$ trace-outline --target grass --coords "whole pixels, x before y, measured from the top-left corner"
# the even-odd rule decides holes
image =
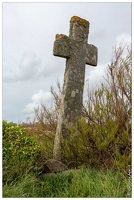
[[[47,176],[43,175],[37,178],[35,174],[29,174],[25,175],[18,180],[11,183],[3,186],[3,197],[24,197],[22,198],[31,197],[108,197],[106,198],[114,197],[118,198],[119,197],[131,197],[131,185],[130,187],[131,182],[124,174],[119,171],[113,172],[109,170],[105,171],[100,171],[90,168],[86,168],[88,169],[82,169],[69,171],[68,173],[61,172],[51,176]]]

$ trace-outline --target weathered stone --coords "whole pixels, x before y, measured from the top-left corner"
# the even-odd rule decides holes
[[[64,83],[62,91],[61,103],[60,108],[58,119],[58,123],[56,133],[54,147],[54,158],[58,160],[61,160],[61,137],[66,138],[68,137],[66,131],[66,126],[70,124],[73,124],[76,120],[81,114],[82,110],[83,96],[84,83],[85,79],[85,66],[86,64],[94,66],[98,65],[97,64],[97,49],[94,45],[88,44],[87,44],[89,29],[89,22],[86,20],[76,16],[75,16],[71,18],[70,23],[70,30],[69,37],[65,35],[62,34],[58,35],[57,33],[56,38],[54,45],[53,52],[54,56],[57,56],[66,58],[66,67],[64,77]]]
[[[50,173],[50,170],[46,164],[43,164],[42,171],[40,172],[45,173]]]
[[[63,171],[68,169],[68,167],[66,165],[59,161],[54,159],[51,159],[47,160],[44,164],[44,168],[48,168],[49,170],[47,173],[49,172],[50,173]]]

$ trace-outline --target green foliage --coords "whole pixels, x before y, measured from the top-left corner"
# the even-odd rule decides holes
[[[33,138],[36,143],[40,145],[43,156],[45,160],[49,159],[53,157],[53,152],[54,140],[55,134],[54,134],[51,132],[46,129],[48,128],[43,128],[41,124],[35,123],[37,124],[34,124],[32,128],[29,129],[31,130],[27,130],[28,134]]]
[[[104,169],[110,168],[115,169],[117,168],[125,170],[127,174],[128,168],[128,166],[131,165],[131,149],[129,148],[129,144],[125,139],[124,141],[124,136],[119,142],[118,131],[118,126],[115,122],[107,121],[107,126],[100,124],[93,123],[89,125],[84,118],[78,120],[76,126],[73,126],[70,130],[70,139],[68,140],[63,139],[62,142],[62,152],[64,156],[64,162],[68,163],[72,161],[74,161],[76,165],[74,166],[76,167],[80,166],[78,165],[93,166],[99,168],[106,168]],[[124,133],[122,134],[126,136],[126,138],[128,133]]]
[[[4,185],[3,190],[3,197],[19,197],[23,198],[28,197],[36,197],[39,192],[41,188],[40,187],[41,185],[39,181],[35,176],[36,175],[30,174],[26,174],[22,176],[22,177],[18,179],[18,181],[13,182],[7,185]]]
[[[125,48],[120,47],[116,48],[111,63],[107,66],[106,73],[105,83],[100,84],[99,87],[91,91],[89,86],[87,92],[88,99],[84,103],[83,107],[83,111],[81,117],[74,126],[70,128],[66,126],[67,133],[63,133],[71,136],[68,141],[63,138],[62,144],[62,154],[63,162],[68,164],[72,161],[76,163],[74,167],[78,167],[80,165],[89,165],[101,168],[117,168],[121,169],[127,173],[129,166],[131,166],[131,124],[132,96],[131,92],[132,86],[132,71],[131,67],[132,63],[132,53],[130,48],[126,49],[128,50],[125,57],[123,53]],[[61,94],[61,89],[59,83],[57,83],[58,88],[58,92],[53,91],[55,90],[51,86],[51,92],[54,101],[54,105],[51,109],[47,109],[45,105],[41,105],[40,109],[36,109],[35,112],[36,117],[39,123],[39,126],[42,133],[42,147],[44,148],[46,157],[52,157],[53,150],[54,136],[56,131],[58,116],[58,111],[60,106]]]
[[[126,58],[122,58],[123,49],[121,48],[115,50],[115,57],[112,63],[108,66],[107,71],[107,84],[101,84],[99,88],[95,90],[91,91],[88,90],[88,99],[83,109],[83,117],[77,121],[77,123],[71,128],[68,131],[70,135],[70,139],[68,140],[63,139],[62,143],[62,152],[66,161],[67,162],[72,161],[76,161],[76,167],[81,163],[86,163],[93,166],[101,168],[117,168],[121,169],[127,173],[130,165],[131,167],[131,101],[131,53],[129,50]]]
[[[30,172],[34,172],[34,167],[43,163],[44,159],[52,158],[54,138],[56,131],[61,92],[60,86],[58,82],[58,86],[59,92],[55,92],[52,86],[51,91],[54,101],[53,107],[49,109],[44,105],[42,105],[34,111],[38,122],[34,124],[32,128],[28,129],[24,129],[21,125],[15,125],[15,123],[3,121],[3,184],[4,182],[3,193],[3,197],[131,197],[131,124],[132,96],[131,92],[132,86],[131,61],[131,52],[128,48],[128,54],[126,57],[122,56],[123,48],[119,47],[118,49],[115,49],[115,54],[110,65],[107,66],[107,75],[105,84],[100,84],[100,86],[92,91],[88,90],[88,100],[84,103],[82,115],[72,127],[66,127],[68,138],[68,140],[62,138],[62,161],[70,166],[73,164],[73,168],[89,167],[94,167],[94,169],[81,169],[67,174],[59,173],[51,177],[48,176],[37,178],[37,173],[33,174]],[[96,170],[96,168],[101,170]]]
[[[41,150],[39,145],[32,140],[27,134],[24,129],[21,125],[16,125],[12,122],[8,123],[7,121],[3,121],[3,181],[4,183],[10,181],[26,172],[32,168],[33,166],[37,161],[41,153]]]
[[[36,178],[34,174],[25,175],[19,179],[19,181],[13,183],[8,185],[5,185],[3,189],[3,197],[24,197],[22,198],[31,197],[52,197],[89,197],[105,197],[109,198],[113,197],[131,197],[131,178],[129,182],[128,178],[125,175],[119,171],[113,172],[110,170],[104,171],[100,171],[90,168],[85,169],[73,170],[72,170],[65,174],[64,172],[63,172],[49,176],[45,176],[40,178]]]

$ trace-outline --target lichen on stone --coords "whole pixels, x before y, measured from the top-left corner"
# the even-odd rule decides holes
[[[71,93],[71,97],[75,97],[75,92],[74,89]]]
[[[88,25],[91,23],[88,23],[90,22],[77,16],[73,16],[70,21],[71,22],[78,22],[82,25],[90,26]]]
[[[66,35],[62,34],[56,34],[56,39],[58,39]]]

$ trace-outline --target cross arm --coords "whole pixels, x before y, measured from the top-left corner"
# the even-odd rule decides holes
[[[87,44],[86,51],[86,64],[94,66],[97,66],[98,56],[98,48],[95,46],[91,44]]]
[[[71,47],[71,40],[68,36],[61,34],[57,34],[56,37],[56,39],[54,43],[53,54],[55,56],[63,57],[64,58],[68,58],[70,57]]]

